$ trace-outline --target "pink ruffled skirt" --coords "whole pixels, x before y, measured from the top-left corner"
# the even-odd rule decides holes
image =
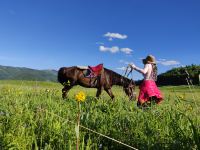
[[[138,101],[141,105],[142,104],[150,100],[151,96],[152,97],[156,98],[156,102],[157,104],[161,102],[163,98],[161,93],[156,84],[155,81],[151,80],[144,80],[140,86],[140,91],[138,99]]]

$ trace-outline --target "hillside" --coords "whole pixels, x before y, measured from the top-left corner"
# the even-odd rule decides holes
[[[172,69],[166,72],[159,75],[158,76],[157,84],[160,85],[185,85],[187,84],[187,80],[186,79],[188,76],[189,75],[190,80],[191,78],[192,83],[197,85],[198,84],[199,84],[200,65],[190,65],[190,66],[175,68]]]
[[[2,66],[0,64],[0,80],[23,80],[40,81],[51,81],[56,82],[57,80],[57,71],[55,70],[39,70],[27,68],[22,67],[18,67]]]

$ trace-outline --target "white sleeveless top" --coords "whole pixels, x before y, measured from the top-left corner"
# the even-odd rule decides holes
[[[147,71],[144,75],[143,73],[144,79],[145,80],[154,80],[152,77],[152,75],[153,69],[151,64],[145,64],[144,70],[148,69],[147,70]]]

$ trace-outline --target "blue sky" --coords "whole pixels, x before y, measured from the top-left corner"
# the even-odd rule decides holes
[[[0,65],[26,67],[37,69],[58,69],[63,66],[88,65],[96,65],[104,62],[104,66],[119,73],[124,73],[121,69],[131,62],[136,64],[139,68],[143,66],[140,60],[150,54],[156,57],[158,64],[159,73],[164,72],[174,67],[195,64],[200,64],[200,0],[16,0],[0,0]],[[133,76],[136,80],[142,77],[138,73],[134,72]]]

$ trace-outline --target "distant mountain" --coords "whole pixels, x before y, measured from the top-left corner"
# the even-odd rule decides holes
[[[57,71],[55,70],[40,70],[32,69],[23,67],[19,67],[1,66],[0,64],[0,80],[23,80],[40,81],[51,81],[56,82],[57,80]]]

